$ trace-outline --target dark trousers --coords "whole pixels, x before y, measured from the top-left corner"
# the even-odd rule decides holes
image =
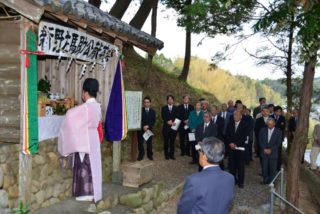
[[[185,130],[184,128],[180,129],[182,128],[179,129],[179,133],[180,145],[181,155],[188,155],[189,157],[190,153],[190,143],[188,137],[189,129]]]
[[[165,129],[167,130],[163,130],[164,146],[164,152],[165,158],[172,158],[174,157],[175,143],[176,136],[177,132],[171,129]]]
[[[144,149],[144,145],[145,139],[144,141],[143,134],[145,132],[139,131],[138,134],[138,149],[139,153],[138,155],[138,159],[143,159],[145,153]],[[150,137],[147,142],[146,140],[147,150],[147,156],[150,160],[153,156],[152,145],[152,137],[151,137]]]
[[[256,137],[255,140],[255,152],[257,157],[260,157],[260,148],[259,141]]]
[[[229,157],[229,169],[230,173],[234,176],[235,180],[239,185],[243,185],[244,184],[245,166],[245,153],[244,151],[234,150],[230,150]]]
[[[198,159],[197,158],[197,153],[198,153],[195,148],[196,142],[197,141],[191,141],[190,143],[191,147],[191,151],[192,161],[196,163]]]
[[[263,181],[266,183],[270,183],[274,177],[276,173],[277,162],[277,158],[263,157],[262,158],[262,163]]]
[[[278,149],[278,153],[277,166],[277,170],[280,171],[281,170],[282,160],[282,141]]]
[[[251,140],[249,140],[248,145],[247,143],[245,150],[246,148],[245,152],[246,154],[245,163],[248,164],[249,164],[252,159],[252,151],[253,141]]]

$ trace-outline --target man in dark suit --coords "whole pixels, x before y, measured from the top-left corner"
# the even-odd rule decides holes
[[[254,130],[256,142],[256,146],[255,150],[257,157],[260,157],[260,150],[259,137],[259,133],[261,129],[267,126],[267,120],[269,117],[269,109],[267,105],[264,105],[262,108],[262,113],[261,111],[262,117],[258,118],[255,123]]]
[[[279,171],[281,169],[282,161],[282,144],[284,140],[285,134],[286,121],[284,116],[281,114],[283,114],[282,109],[280,106],[275,106],[274,109],[274,114],[273,118],[275,119],[275,127],[281,131],[282,136],[282,140],[279,146],[279,151],[278,149],[279,154],[278,155],[277,170]]]
[[[224,133],[223,135],[224,129],[224,119],[218,115],[218,107],[216,105],[212,105],[210,110],[211,116],[211,121],[214,125],[215,123],[217,127],[217,138],[223,141],[223,139]]]
[[[275,122],[274,118],[269,118],[267,122],[267,127],[264,128],[260,130],[259,136],[260,150],[260,154],[262,161],[263,182],[264,184],[268,184],[271,182],[275,175],[277,166],[278,152],[279,146],[281,144],[282,140],[282,134],[280,130],[276,128],[275,127]]]
[[[233,120],[228,124],[226,135],[226,141],[230,148],[229,159],[229,168],[230,172],[234,175],[237,185],[238,184],[239,188],[243,188],[244,186],[244,180],[245,174],[244,170],[245,164],[245,141],[247,140],[248,132],[249,129],[247,124],[245,121],[241,120],[242,114],[240,111],[235,111],[233,116]]]
[[[269,112],[269,117],[274,117],[274,106],[275,108],[274,104],[268,104]]]
[[[197,142],[199,143],[200,142],[205,138],[210,137],[217,137],[218,133],[217,125],[212,122],[211,121],[211,114],[208,112],[207,112],[203,114],[203,118],[204,122],[199,125],[198,126],[195,133],[196,141]],[[202,169],[201,165],[199,165],[199,171],[203,170]],[[199,157],[197,154],[197,159],[198,161]]]
[[[181,152],[181,156],[188,155],[186,156],[190,156],[190,143],[188,139],[188,134],[190,131],[189,127],[188,126],[188,119],[190,112],[194,110],[194,108],[193,106],[189,104],[190,98],[187,94],[183,98],[183,104],[179,105],[178,108],[178,117],[181,121],[181,123],[179,127],[180,148]]]
[[[218,134],[217,125],[212,122],[211,121],[210,114],[211,113],[207,112],[203,114],[203,116],[204,122],[197,126],[195,134],[196,140],[197,142],[201,142],[204,138],[209,137],[217,137]]]
[[[150,97],[145,97],[143,101],[144,108],[143,106],[142,110],[141,129],[138,133],[138,146],[139,152],[138,159],[136,160],[140,161],[143,159],[144,155],[144,144],[143,146],[144,141],[143,134],[148,130],[152,131],[152,127],[154,126],[156,119],[156,112],[151,108],[150,107],[151,105],[151,101]],[[152,143],[152,136],[146,141],[147,147],[147,156],[149,160],[153,160]]]
[[[254,120],[251,115],[251,110],[247,108],[245,108],[245,112],[244,114],[246,117],[246,121],[248,125],[249,129],[247,144],[246,155],[246,165],[249,165],[250,161],[253,161],[252,155],[253,155],[252,149],[253,145],[254,127]]]
[[[221,111],[219,112],[219,116],[223,118],[224,120],[224,129],[223,133],[225,136],[226,129],[230,118],[233,116],[232,113],[228,112],[227,109],[227,105],[228,104],[225,103],[221,104]]]
[[[163,120],[163,130],[162,130],[164,141],[164,151],[165,159],[168,160],[170,159],[175,160],[174,152],[175,146],[175,142],[177,131],[173,130],[171,127],[175,125],[176,125],[174,121],[178,118],[178,110],[176,106],[174,104],[174,98],[172,95],[168,95],[167,98],[167,105],[163,106],[161,111],[161,115]]]
[[[187,177],[182,195],[179,202],[177,213],[180,214],[189,214],[208,213],[227,214],[233,199],[234,191],[234,179],[232,175],[226,172],[221,170],[218,164],[223,159],[224,149],[224,143],[213,137],[203,139],[199,152],[199,162],[203,169],[200,173],[197,173]]]
[[[256,117],[262,110],[262,105],[265,105],[266,103],[266,99],[265,97],[261,97],[260,99],[259,97],[259,106],[258,106],[255,108],[254,109],[253,114],[253,118],[256,119]]]

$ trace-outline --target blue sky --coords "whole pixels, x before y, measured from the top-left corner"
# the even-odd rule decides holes
[[[246,75],[254,79],[262,79],[267,78],[276,79],[284,77],[281,71],[275,71],[269,66],[256,66],[254,59],[247,54],[244,49],[254,53],[257,46],[264,44],[265,39],[257,36],[238,45],[229,58],[229,60],[219,63],[219,67],[228,70],[233,74]],[[164,48],[157,53],[162,53],[167,57],[174,58],[184,57],[185,36],[185,32],[183,28],[177,26],[176,22],[177,18],[177,15],[174,10],[165,8],[163,5],[159,4],[157,26],[157,37],[164,42]],[[214,54],[218,51],[222,51],[226,44],[234,44],[237,40],[230,36],[221,35],[214,38],[208,38],[203,34],[192,34],[192,55],[205,59],[209,61]],[[139,1],[133,1],[130,5],[123,18],[123,21],[129,22],[136,12],[139,6]],[[105,11],[109,11],[115,0],[108,0],[107,3],[102,3],[101,9]],[[149,17],[142,29],[144,32],[151,33],[151,21]],[[320,76],[320,70],[317,68],[316,76]],[[249,26],[245,26],[246,31],[250,32]],[[198,43],[202,41],[200,46]],[[301,71],[302,71],[303,67],[300,67]],[[143,54],[145,53],[141,52],[139,53]]]

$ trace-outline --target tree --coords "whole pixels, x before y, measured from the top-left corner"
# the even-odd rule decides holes
[[[102,0],[89,0],[88,3],[98,8],[100,8],[102,2],[100,1]]]
[[[156,0],[143,0],[137,12],[130,22],[128,23],[132,26],[140,30],[142,30],[141,29],[149,15],[152,8],[153,8],[155,1]]]
[[[286,17],[290,16],[290,10],[297,10],[298,12],[297,18],[295,22],[298,29],[296,39],[301,51],[300,57],[304,62],[303,81],[300,93],[299,118],[296,130],[289,154],[287,170],[287,185],[286,192],[287,200],[296,206],[299,206],[299,185],[301,161],[306,148],[309,123],[309,116],[310,112],[313,87],[313,83],[318,54],[320,47],[320,28],[319,24],[320,16],[320,1],[305,1],[293,0],[289,1],[283,0],[275,0],[275,7],[269,7],[269,12],[264,14],[263,18],[258,21],[255,27],[259,30],[277,26],[281,24]],[[291,214],[296,213],[292,208],[287,208],[286,213]]]
[[[226,0],[204,0],[200,1],[184,0],[162,0],[167,6],[167,7],[175,9],[179,13],[178,25],[186,28],[186,45],[184,66],[178,79],[187,80],[189,70],[191,54],[191,33],[204,33],[208,36],[213,37],[218,34],[226,34],[233,33],[241,29],[241,24],[249,19],[250,15],[253,10],[255,4],[255,0],[232,0],[234,1]]]
[[[121,20],[122,18],[129,6],[132,1],[133,0],[117,0],[113,5],[109,12],[109,14]]]

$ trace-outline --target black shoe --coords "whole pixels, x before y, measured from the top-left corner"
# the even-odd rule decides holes
[[[140,161],[144,159],[140,157],[136,159],[138,160],[136,161]]]
[[[147,158],[151,161],[153,161],[153,157],[149,157]]]
[[[169,157],[166,156],[165,159],[168,160],[169,160]]]
[[[244,185],[242,184],[238,184],[239,189],[240,188],[244,188]]]
[[[175,160],[177,159],[173,156],[174,157],[170,157],[170,159]]]

